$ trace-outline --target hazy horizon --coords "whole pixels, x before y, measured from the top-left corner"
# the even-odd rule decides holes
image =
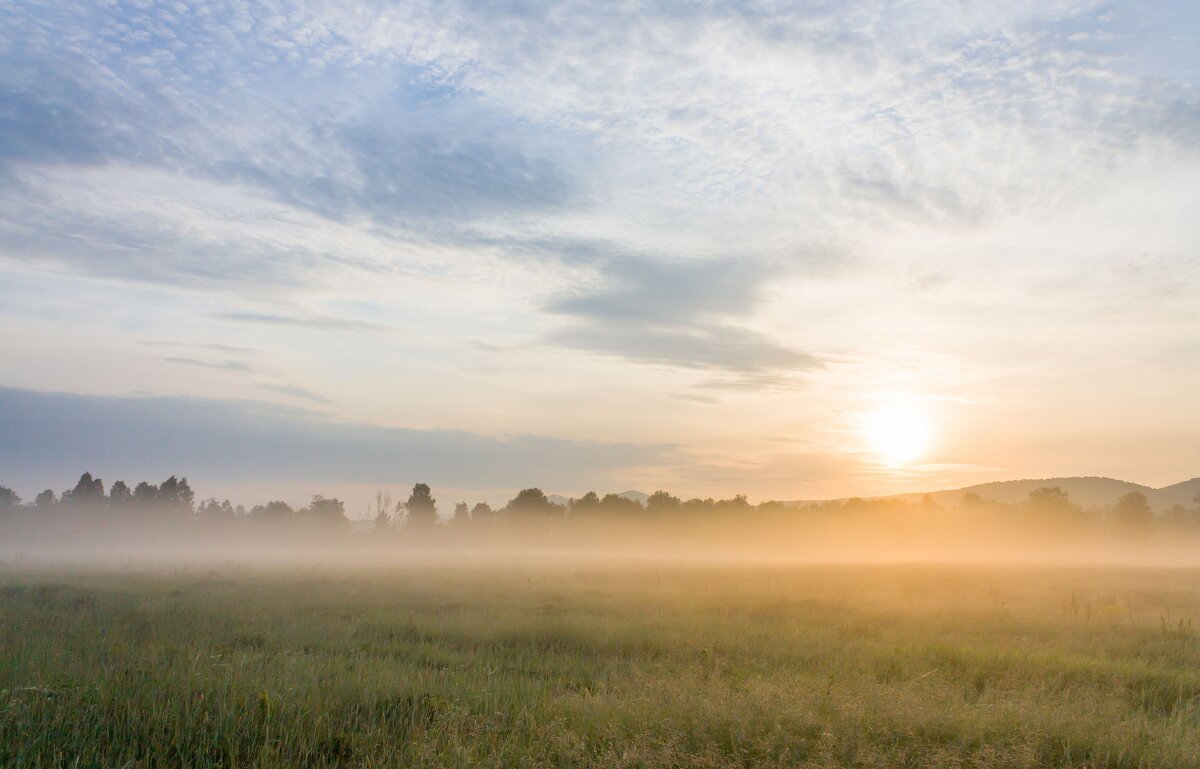
[[[1158,488],[1200,475],[1200,316],[1200,99],[1200,11],[1187,2],[1023,2],[979,8],[932,1],[806,6],[411,3],[10,4],[0,8],[0,482],[28,498],[89,471],[111,483],[188,474],[199,494],[248,502],[339,495],[355,516],[374,492],[428,481],[447,499],[497,500],[533,484],[551,493],[665,489],[689,496],[822,499],[929,491],[1024,477],[1109,476]]]
[[[116,482],[158,481],[170,476],[190,477],[198,500],[212,498],[259,504],[279,499],[300,508],[315,494],[341,498],[351,519],[367,519],[378,491],[400,499],[415,482],[431,481],[443,499],[443,517],[457,501],[484,502],[500,508],[520,489],[532,486],[564,499],[581,496],[586,492],[648,494],[661,488],[637,488],[612,477],[609,486],[587,485],[598,469],[608,470],[604,453],[621,447],[539,438],[547,447],[555,447],[556,463],[526,478],[505,475],[529,455],[529,443],[478,440],[465,452],[461,446],[445,448],[445,434],[379,430],[363,425],[306,424],[313,415],[300,412],[262,410],[261,404],[243,404],[243,417],[292,417],[294,422],[231,425],[214,422],[212,408],[226,405],[198,401],[181,408],[177,400],[153,397],[95,398],[31,392],[0,387],[0,401],[26,399],[17,407],[0,412],[0,429],[22,450],[3,457],[8,474],[26,478],[25,485],[7,484],[29,504],[43,489],[59,493],[73,484],[75,475],[60,468],[76,463],[109,486]],[[1200,478],[1193,476],[1155,487],[1132,479],[1090,475],[998,478],[977,484],[909,489],[901,492],[873,494],[856,487],[836,497],[783,499],[756,494],[754,488],[724,495],[728,499],[741,493],[754,504],[771,501],[813,501],[946,493],[981,485],[1070,480],[1113,480],[1157,491]],[[123,412],[119,405],[131,403],[182,410],[171,417],[169,430],[146,430],[156,420]],[[452,458],[457,470],[492,485],[461,486],[449,483],[444,464]],[[114,447],[121,447],[128,458],[121,462],[101,458]],[[316,483],[311,477],[346,475],[357,480]],[[703,497],[684,488],[670,488],[685,499]],[[565,486],[548,486],[543,480],[551,476],[566,480]],[[262,482],[263,460],[269,460],[268,483]],[[61,421],[45,421],[49,414],[70,417]],[[310,450],[297,454],[296,446],[309,442]],[[69,407],[56,405],[55,399],[64,399]],[[79,408],[90,400],[94,409]],[[83,424],[87,431],[72,432]]]

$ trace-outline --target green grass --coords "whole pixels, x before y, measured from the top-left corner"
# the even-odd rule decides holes
[[[826,767],[1200,767],[1200,642],[1185,623],[1200,614],[1200,572],[933,566],[688,567],[640,564],[421,566],[369,569],[224,567],[141,572],[17,570],[0,571],[0,766],[139,767],[143,766]]]

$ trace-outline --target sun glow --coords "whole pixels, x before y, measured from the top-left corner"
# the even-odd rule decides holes
[[[929,447],[930,425],[926,413],[917,406],[907,403],[889,403],[881,406],[863,416],[861,424],[862,433],[871,449],[889,466],[896,467],[908,464],[921,457]]]

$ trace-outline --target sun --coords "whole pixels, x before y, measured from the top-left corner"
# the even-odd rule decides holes
[[[862,433],[872,451],[878,455],[885,465],[895,467],[906,465],[920,458],[928,448],[930,433],[930,424],[927,414],[916,405],[905,403],[889,403],[881,406],[863,416],[861,423]]]

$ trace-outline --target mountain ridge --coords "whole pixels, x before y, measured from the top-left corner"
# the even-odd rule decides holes
[[[948,506],[956,504],[967,494],[975,494],[985,500],[1003,503],[1023,502],[1034,489],[1044,487],[1057,487],[1066,492],[1072,501],[1085,509],[1111,507],[1123,495],[1133,492],[1142,492],[1153,510],[1162,513],[1177,504],[1186,507],[1200,504],[1200,476],[1160,488],[1156,488],[1105,476],[1065,476],[1036,479],[1018,479],[988,482],[954,489],[863,497],[864,499],[917,501],[927,496],[939,505]],[[823,500],[793,500],[784,503],[793,506],[850,499],[840,498]]]
[[[869,500],[899,500],[915,502],[927,496],[941,506],[949,507],[958,504],[966,494],[975,494],[987,501],[1011,504],[1026,500],[1032,490],[1044,487],[1058,487],[1067,493],[1072,502],[1086,509],[1111,507],[1125,494],[1139,492],[1145,495],[1150,506],[1156,512],[1166,512],[1177,504],[1188,508],[1200,506],[1200,477],[1194,477],[1184,481],[1157,488],[1105,476],[1061,476],[1059,477],[1017,479],[987,482],[953,489],[860,497]],[[854,497],[796,500],[779,500],[782,504],[793,507],[814,504],[845,501]],[[649,494],[629,489],[617,495],[645,504]],[[551,494],[547,497],[552,503],[566,505],[570,499],[565,495]]]

